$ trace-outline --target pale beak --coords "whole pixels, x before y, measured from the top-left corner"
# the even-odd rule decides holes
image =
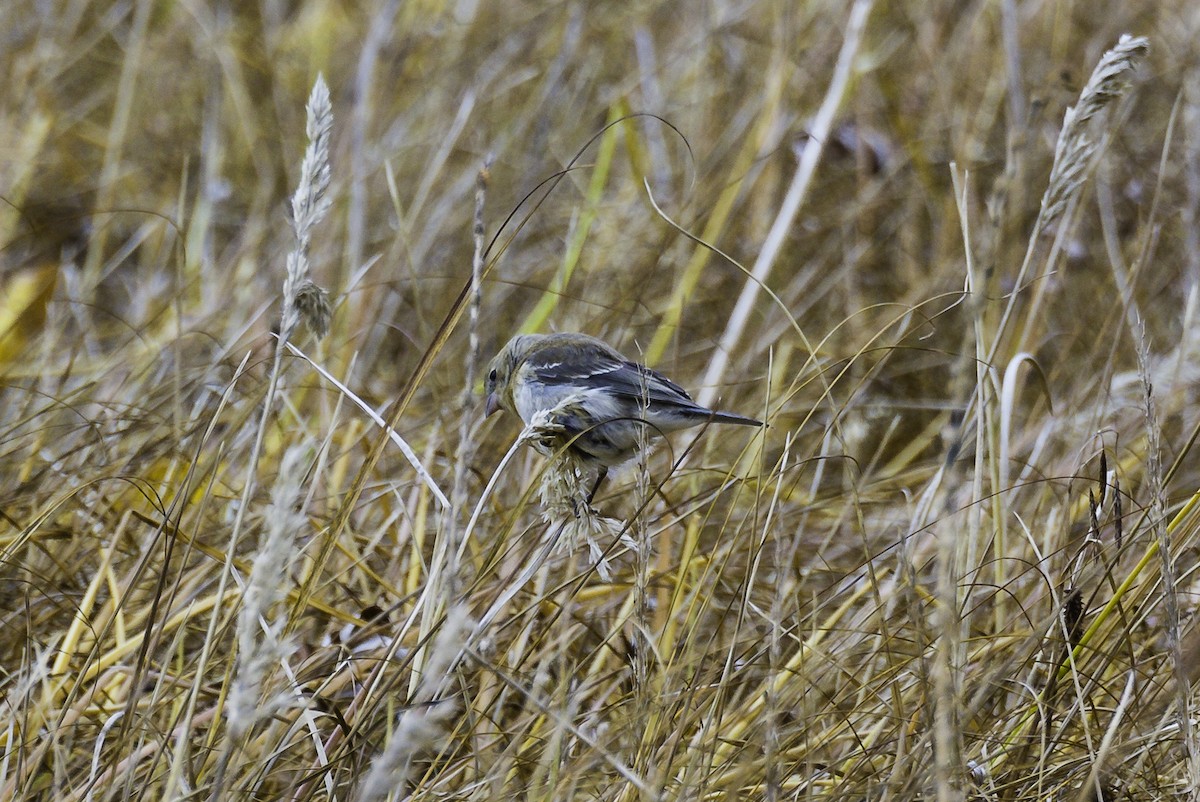
[[[485,417],[489,417],[500,409],[499,399],[497,393],[493,392],[487,396],[485,410]]]

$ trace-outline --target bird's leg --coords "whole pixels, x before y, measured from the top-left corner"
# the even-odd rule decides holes
[[[586,499],[587,506],[590,506],[596,495],[608,472],[607,466],[601,465],[599,468],[596,480],[592,487],[592,488]]]
[[[585,499],[579,499],[577,498],[572,501],[575,517],[580,518],[586,512],[595,515],[595,511],[591,504],[607,474],[608,470],[607,466],[600,466],[597,477]],[[580,501],[583,502],[581,506]]]

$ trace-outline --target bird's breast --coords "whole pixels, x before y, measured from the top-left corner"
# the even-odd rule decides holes
[[[521,383],[514,393],[514,401],[518,414],[527,425],[537,413],[551,410],[570,399],[572,408],[585,411],[593,424],[622,416],[621,405],[607,391],[565,384],[546,384],[535,381],[527,381]]]

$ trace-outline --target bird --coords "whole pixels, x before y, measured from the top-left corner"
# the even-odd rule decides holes
[[[589,506],[611,468],[628,461],[649,438],[703,424],[716,423],[763,427],[763,422],[750,417],[709,409],[696,403],[683,388],[656,371],[626,357],[603,340],[581,333],[566,332],[550,334],[519,334],[510,339],[489,364],[485,382],[485,417],[502,410],[515,414],[527,425],[540,413],[549,413],[563,432],[560,442],[551,445],[550,451],[565,447],[598,474],[586,501]]]

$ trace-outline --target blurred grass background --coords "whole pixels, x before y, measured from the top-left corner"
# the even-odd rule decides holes
[[[950,2],[876,4],[870,11],[828,139],[810,137],[850,27],[851,5],[833,2],[376,2],[11,0],[0,13],[0,438],[0,796],[4,799],[355,799],[374,795],[363,777],[378,769],[395,799],[1167,798],[1200,786],[1193,694],[1200,649],[1191,639],[1196,583],[1197,284],[1200,279],[1200,13],[1194,3]],[[640,553],[613,544],[607,580],[584,549],[557,549],[532,497],[545,460],[521,448],[484,493],[519,427],[464,398],[465,373],[521,328],[596,334],[726,408],[770,420],[763,436],[717,430],[661,446],[645,467],[620,473],[597,505],[627,521]],[[286,256],[295,245],[288,211],[305,145],[305,100],[321,72],[333,99],[331,214],[316,229],[308,257],[335,310],[327,338],[294,337],[310,357],[393,423],[453,504],[444,509],[376,426],[305,361],[287,356],[256,457]],[[1101,57],[1125,33],[1148,37],[1150,51],[1088,133],[1097,150],[1062,216],[1035,228],[1064,117]],[[280,640],[262,672],[262,715],[235,736],[226,719],[244,582],[273,522],[286,521],[292,547],[271,576],[285,598],[261,615]],[[718,382],[703,381],[807,148],[821,157],[782,245]],[[477,177],[489,156],[478,359],[457,299],[471,278]],[[279,489],[302,476],[298,499]]]

